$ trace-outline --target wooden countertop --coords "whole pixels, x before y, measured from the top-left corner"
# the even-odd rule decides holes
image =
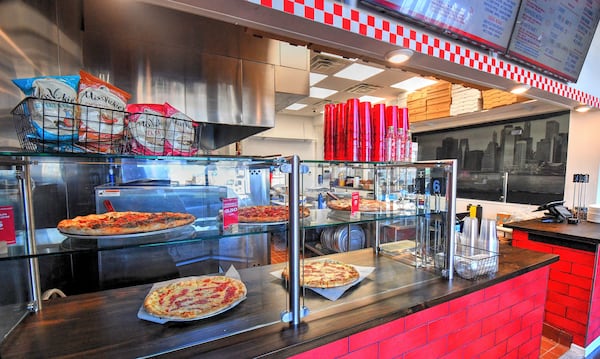
[[[539,219],[533,219],[524,221],[505,223],[503,226],[519,230],[535,235],[531,239],[535,240],[535,236],[545,237],[547,239],[555,239],[551,243],[595,252],[595,248],[600,242],[600,224],[585,221],[581,221],[577,224],[568,224],[566,221],[562,223],[544,223]]]
[[[157,355],[211,358],[268,356],[281,357],[299,353],[487,287],[550,264],[558,260],[558,256],[501,245],[499,272],[492,278],[470,281],[457,278],[450,282],[424,270],[419,270],[384,256],[375,256],[370,248],[331,256],[355,265],[376,267],[375,271],[360,283],[349,290],[338,301],[330,301],[308,290],[304,303],[312,312],[295,328],[278,320],[280,311],[286,307],[286,290],[281,281],[270,274],[284,265],[275,265],[239,270],[240,274],[248,289],[248,298],[232,310],[215,317],[195,322],[158,324],[138,319],[136,314],[151,285],[144,285],[98,292],[51,300],[45,303],[42,311],[28,316],[4,341],[0,349],[0,358],[46,357],[133,357]]]

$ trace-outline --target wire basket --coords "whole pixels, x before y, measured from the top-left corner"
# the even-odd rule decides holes
[[[199,123],[187,118],[167,117],[160,114],[132,113],[47,99],[28,97],[19,103],[12,111],[16,132],[21,148],[27,152],[49,152],[111,154],[193,156],[198,152],[201,127]]]
[[[483,277],[490,276],[496,273],[498,269],[498,262],[499,254],[488,250],[465,245],[458,244],[456,250],[454,261],[455,272],[462,278],[470,280],[475,280]]]
[[[19,103],[12,111],[14,123],[18,139],[23,150],[29,152],[99,153],[106,154],[123,154],[126,112],[46,99],[28,97]]]

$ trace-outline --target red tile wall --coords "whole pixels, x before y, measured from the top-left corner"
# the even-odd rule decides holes
[[[593,278],[600,278],[600,266],[596,265],[596,254],[590,252],[549,244],[530,241],[527,232],[513,230],[513,246],[548,253],[559,254],[560,260],[551,265],[545,314],[545,322],[553,326],[564,330],[573,335],[573,343],[585,347],[600,335],[600,284]]]
[[[546,290],[550,268],[546,266],[513,279],[430,308],[339,340],[292,357],[296,359],[355,358],[438,358],[442,359],[459,358],[539,358],[540,351]]]

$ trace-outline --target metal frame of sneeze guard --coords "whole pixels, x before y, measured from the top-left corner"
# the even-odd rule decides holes
[[[289,224],[288,233],[289,253],[288,261],[289,275],[289,310],[281,312],[281,321],[290,323],[291,326],[298,326],[302,318],[307,315],[309,311],[307,307],[301,306],[300,301],[300,220],[299,212],[300,186],[300,173],[304,173],[308,172],[308,167],[304,165],[300,166],[300,158],[296,155],[285,158],[288,163],[283,163],[280,167],[281,172],[288,173],[289,183],[289,201],[288,205],[289,215]]]

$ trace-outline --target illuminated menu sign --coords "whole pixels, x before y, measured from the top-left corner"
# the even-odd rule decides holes
[[[509,44],[507,55],[533,65],[539,68],[569,81],[576,81],[579,75],[592,40],[600,17],[600,0],[523,0],[519,11],[512,38]]]
[[[427,26],[436,28],[451,36],[464,39],[503,52],[507,49],[512,29],[518,12],[520,0],[455,0],[451,1],[445,0],[361,0],[361,3],[380,9],[408,20],[416,21]]]

